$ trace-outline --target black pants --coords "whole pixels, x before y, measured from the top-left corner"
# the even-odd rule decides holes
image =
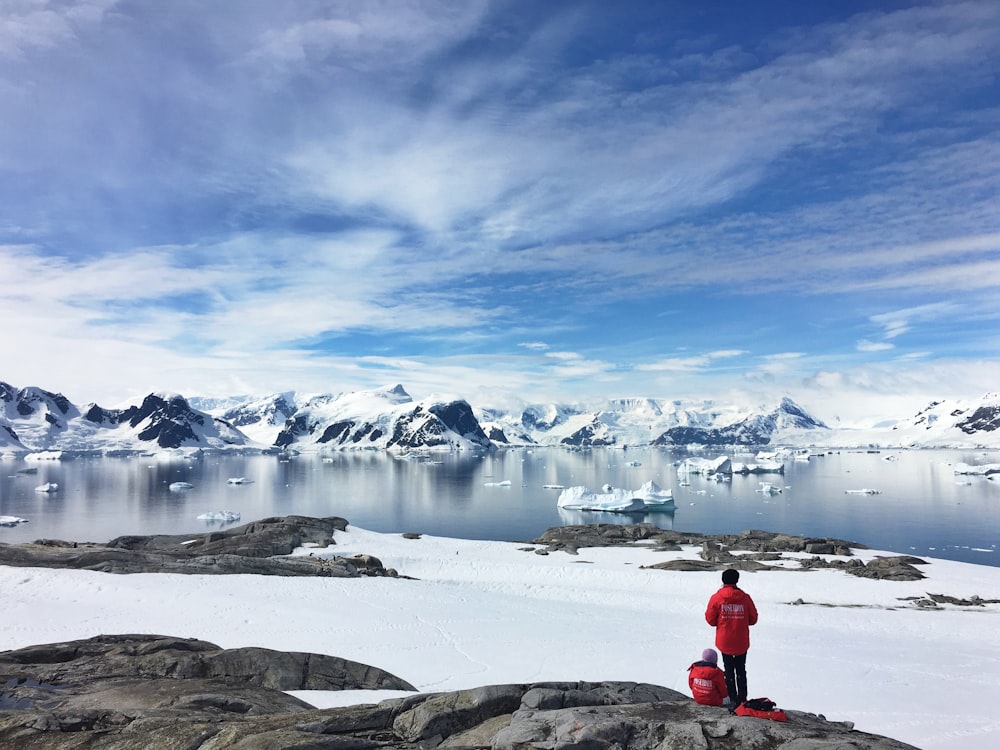
[[[737,704],[747,700],[746,653],[734,655],[722,653],[728,695],[732,703]]]

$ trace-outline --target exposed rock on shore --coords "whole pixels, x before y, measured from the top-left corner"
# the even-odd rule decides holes
[[[0,544],[0,565],[27,567],[72,568],[117,573],[257,574],[262,575],[348,577],[371,576],[399,577],[399,573],[369,554],[347,557],[289,556],[297,548],[308,546],[324,549],[333,544],[334,531],[345,531],[349,522],[339,517],[321,518],[286,516],[267,518],[227,530],[196,534],[117,537],[105,544],[42,539],[28,544]],[[918,580],[925,576],[914,566],[925,561],[909,556],[878,558],[867,563],[852,557],[851,548],[865,548],[861,544],[837,539],[802,537],[757,530],[733,534],[705,534],[660,529],[649,523],[625,525],[601,524],[553,527],[531,542],[538,553],[564,552],[575,555],[580,548],[643,544],[654,549],[678,551],[684,546],[700,546],[699,559],[673,560],[645,567],[681,571],[720,570],[730,567],[746,571],[803,569],[836,567],[857,576],[891,580]],[[771,563],[787,562],[784,553],[797,553],[796,568]],[[829,560],[829,555],[847,558],[843,560]],[[420,534],[405,534],[416,541]],[[814,557],[802,558],[800,552]]]
[[[161,572],[197,574],[239,574],[346,577],[371,576],[396,576],[396,571],[385,568],[377,558],[366,555],[325,559],[308,556],[287,557],[297,548],[309,545],[324,549],[331,544],[334,532],[346,530],[348,522],[340,517],[316,518],[297,516],[285,516],[264,519],[223,531],[178,535],[121,536],[105,544],[54,540],[38,540],[32,543],[16,545],[0,544],[0,565],[25,567],[71,568],[113,573],[138,573]]]
[[[625,525],[603,524],[552,527],[531,543],[544,546],[544,552],[560,551],[575,555],[580,548],[643,544],[655,550],[678,551],[685,546],[700,546],[699,559],[672,560],[643,567],[679,571],[707,571],[733,568],[746,571],[769,570],[802,570],[815,568],[834,567],[861,577],[889,580],[918,580],[925,577],[914,565],[927,563],[919,558],[908,556],[880,557],[866,563],[852,556],[851,548],[866,549],[865,545],[840,539],[803,537],[758,530],[751,530],[736,534],[705,534],[660,529],[647,523]],[[783,553],[797,553],[795,559],[796,567],[769,564],[788,560]],[[845,560],[830,560],[820,555],[849,558]],[[811,558],[802,558],[800,553],[815,556]]]
[[[701,706],[676,691],[653,685],[624,682],[493,685],[448,693],[420,694],[370,705],[318,710],[280,691],[294,689],[413,689],[408,683],[375,668],[327,656],[248,649],[222,650],[206,642],[157,636],[106,636],[0,653],[0,746],[25,750],[147,750],[153,748],[268,750],[295,748],[314,750],[355,750],[385,748],[474,747],[496,750],[653,750],[748,747],[766,750],[807,747],[817,750],[849,747],[858,750],[905,750],[911,746],[887,738],[853,731],[851,724],[830,722],[819,716],[792,711],[786,724],[732,715],[725,709]]]

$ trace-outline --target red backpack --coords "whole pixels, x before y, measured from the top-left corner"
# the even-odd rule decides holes
[[[775,702],[767,698],[755,698],[746,700],[736,707],[733,711],[736,715],[769,719],[774,721],[787,722],[787,714],[782,710],[777,708]]]

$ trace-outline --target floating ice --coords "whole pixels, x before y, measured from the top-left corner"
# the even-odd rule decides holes
[[[169,490],[173,492],[180,492],[192,489],[194,485],[190,483],[182,481],[177,481],[179,482],[174,482],[169,485]]]
[[[953,467],[955,475],[988,475],[1000,473],[1000,464],[994,464],[972,465],[965,463],[956,463]]]
[[[626,490],[605,485],[605,493],[595,493],[582,486],[569,487],[562,492],[557,502],[558,507],[569,510],[582,510],[612,512],[643,512],[653,510],[674,510],[675,505],[671,490],[662,490],[654,481],[649,481],[636,490]]]
[[[58,483],[49,482],[39,486],[35,488],[36,492],[46,493],[50,493],[57,492],[59,488]]]
[[[725,474],[733,473],[733,465],[729,457],[725,456],[720,456],[714,459],[710,459],[695,456],[687,458],[680,462],[677,469],[678,476],[683,476],[691,474],[698,474],[707,476],[720,473]]]
[[[251,484],[254,480],[243,477],[232,477],[227,480],[228,484],[236,485]]]
[[[222,511],[207,512],[196,516],[198,520],[230,522],[239,521],[242,515],[238,512],[224,510]]]
[[[504,480],[497,482],[488,482],[484,483],[484,487],[510,487],[512,484],[511,480]]]
[[[28,520],[20,517],[7,515],[0,515],[0,526],[7,527],[11,527],[28,522]]]
[[[874,495],[881,494],[881,491],[877,489],[865,488],[855,489],[845,490],[845,494],[851,494]]]
[[[62,451],[41,451],[39,452],[29,453],[24,456],[25,461],[61,460],[64,455]]]

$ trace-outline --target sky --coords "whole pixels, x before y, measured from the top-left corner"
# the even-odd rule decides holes
[[[191,396],[355,391],[402,383],[415,398],[455,391],[476,404],[636,397],[769,400],[788,395],[826,421],[910,417],[931,400],[980,397],[1000,384],[1000,3],[896,0],[819,2],[435,0],[172,0],[1,0],[0,16],[0,381],[62,392],[73,402],[111,405],[161,389]]]
[[[0,630],[0,651],[114,633],[146,633],[203,639],[225,648],[252,646],[335,655],[387,670],[427,693],[512,683],[619,680],[657,684],[688,694],[687,667],[714,643],[714,630],[703,620],[707,600],[721,586],[719,572],[682,572],[640,568],[672,559],[697,558],[698,547],[665,553],[639,548],[592,548],[568,553],[532,554],[523,544],[377,534],[350,526],[326,550],[300,549],[320,556],[370,554],[409,578],[338,579],[158,574],[121,575],[84,571],[0,567],[6,625]],[[747,657],[748,693],[773,698],[783,709],[821,714],[831,721],[852,721],[858,730],[885,735],[927,750],[960,750],[996,747],[1000,734],[1000,641],[984,637],[1000,604],[969,607],[946,605],[935,611],[922,610],[906,598],[926,598],[929,593],[996,600],[1000,591],[1000,568],[931,559],[920,567],[927,579],[908,582],[862,579],[837,570],[743,572],[739,585],[752,596],[759,613]],[[376,691],[294,693],[317,708],[372,702],[400,695]],[[866,561],[885,552],[859,549],[855,555]],[[347,601],[351,616],[336,616]]]

